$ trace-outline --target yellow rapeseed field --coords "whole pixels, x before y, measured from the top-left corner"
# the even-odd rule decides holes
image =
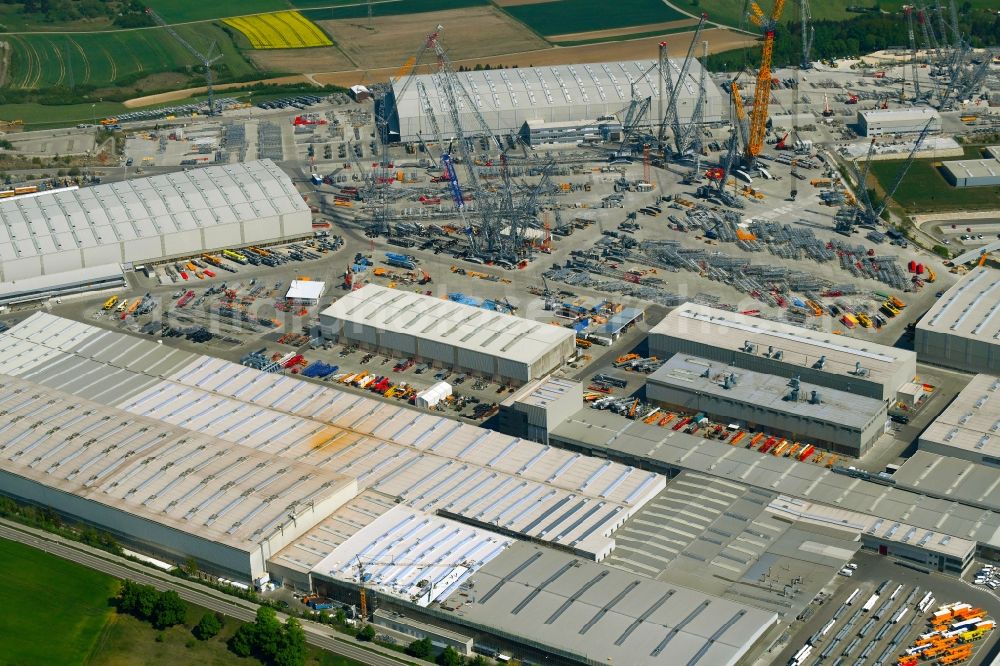
[[[254,49],[277,49],[331,46],[332,42],[320,28],[297,11],[284,11],[225,19],[224,23],[238,30],[246,36]]]

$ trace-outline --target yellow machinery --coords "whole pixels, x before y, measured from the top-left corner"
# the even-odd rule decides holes
[[[750,138],[746,149],[747,157],[752,161],[759,155],[764,144],[772,81],[771,66],[776,29],[784,8],[785,0],[775,0],[770,17],[765,21],[760,21],[764,31],[764,39],[760,67],[758,73],[754,95],[754,105],[751,113],[750,128]]]

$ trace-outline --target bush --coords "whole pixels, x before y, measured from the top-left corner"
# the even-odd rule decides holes
[[[212,638],[219,634],[223,626],[221,619],[216,613],[209,612],[204,614],[198,624],[194,627],[193,632],[198,639],[204,641]]]
[[[277,666],[300,666],[305,663],[306,651],[306,644],[304,632],[299,622],[293,618],[289,618],[283,626],[277,618],[274,609],[262,605],[258,609],[255,623],[242,625],[230,640],[228,646],[233,653],[241,657],[256,656],[266,664]]]
[[[431,640],[426,637],[412,642],[405,648],[405,653],[414,657],[425,659],[431,656],[433,652],[433,646]]]
[[[187,607],[176,592],[172,590],[168,590],[161,593],[155,603],[152,616],[152,622],[155,627],[163,629],[186,622]]]
[[[376,635],[376,631],[371,624],[365,624],[356,634],[357,639],[361,641],[373,641]]]
[[[453,647],[449,646],[437,656],[436,663],[442,666],[462,666],[464,659]]]
[[[951,259],[951,254],[950,250],[946,247],[942,245],[935,245],[932,250],[936,254],[941,257],[947,259]]]

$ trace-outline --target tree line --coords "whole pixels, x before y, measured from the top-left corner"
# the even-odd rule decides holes
[[[903,13],[888,14],[872,13],[841,21],[814,21],[815,35],[811,55],[812,60],[820,60],[851,57],[893,47],[909,48],[908,25]],[[975,48],[1000,46],[1000,15],[986,9],[973,9],[966,3],[960,16],[959,27],[966,40]],[[798,65],[802,58],[801,24],[796,21],[779,25],[774,45],[772,67]],[[723,52],[709,56],[707,66],[712,71],[730,71],[759,66],[761,53],[759,46]],[[919,27],[914,27],[918,50],[925,47]],[[938,26],[936,16],[928,16],[936,29]],[[943,42],[944,38],[938,34],[938,41]]]

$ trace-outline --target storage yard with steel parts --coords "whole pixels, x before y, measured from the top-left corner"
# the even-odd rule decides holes
[[[791,66],[777,66],[776,41],[811,35],[808,1],[746,6],[752,66],[744,70],[706,41],[726,32],[700,12],[656,39],[624,29],[593,62],[472,63],[442,19],[408,38],[401,62],[371,67],[348,88],[282,97],[263,88],[255,105],[217,98],[57,129],[13,128],[5,136],[22,156],[110,149],[108,163],[75,176],[13,179],[0,202],[0,493],[18,504],[50,508],[70,531],[92,526],[148,562],[302,617],[310,635],[373,629],[387,661],[421,638],[484,663],[850,666],[989,663],[1000,657],[1000,378],[1000,203],[988,192],[1000,123],[1000,49],[974,48],[952,17],[954,0],[882,12],[908,24],[909,45],[849,59],[819,60],[805,39]],[[338,40],[314,50],[374,48],[384,29],[371,18],[370,45]],[[519,15],[521,2],[500,2],[490,13]]]

